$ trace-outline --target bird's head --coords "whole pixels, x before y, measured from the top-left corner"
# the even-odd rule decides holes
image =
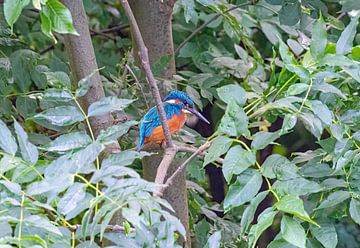
[[[208,124],[210,124],[208,120],[199,112],[198,112],[194,106],[194,103],[192,99],[185,93],[181,91],[175,90],[173,91],[171,91],[164,99],[164,101],[170,104],[176,104],[180,106],[185,113],[191,113],[195,115],[203,121],[207,123]]]

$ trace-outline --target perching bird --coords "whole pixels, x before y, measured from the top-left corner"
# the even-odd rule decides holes
[[[185,123],[187,114],[194,114],[198,117],[203,121],[209,124],[209,121],[203,116],[195,109],[193,100],[185,93],[181,91],[175,90],[169,93],[164,99],[162,104],[165,112],[168,124],[171,134],[175,133],[180,130]],[[141,121],[140,126],[140,140],[138,146],[138,150],[141,150],[144,144],[149,143],[162,143],[165,139],[159,116],[156,107],[152,107],[145,115]]]

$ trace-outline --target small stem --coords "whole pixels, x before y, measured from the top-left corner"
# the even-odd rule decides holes
[[[312,87],[313,82],[311,78],[310,81],[310,83],[305,96],[300,107],[298,111],[298,113],[301,113],[301,111],[309,95],[310,91]]]
[[[19,228],[18,235],[18,242],[19,248],[23,247],[22,246],[21,242],[22,242],[21,236],[22,234],[23,215],[24,209],[25,196],[24,192],[22,192],[22,196],[21,200],[20,211]]]

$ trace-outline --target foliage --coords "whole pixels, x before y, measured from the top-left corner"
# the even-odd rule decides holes
[[[175,4],[173,19],[174,37],[178,74],[172,82],[188,93],[200,108],[210,103],[216,132],[208,139],[213,141],[203,160],[196,159],[188,166],[190,219],[195,247],[255,247],[270,227],[277,235],[266,247],[357,247],[360,219],[360,162],[359,42],[358,27],[360,7],[357,0],[345,0],[335,4],[329,1],[265,0],[252,4],[245,1],[181,0]],[[133,63],[129,39],[120,32],[109,38],[103,35],[92,37],[99,65],[106,67],[101,71],[107,97],[90,106],[86,113],[80,105],[79,98],[87,93],[89,76],[73,87],[61,44],[53,45],[56,35],[52,32],[76,34],[69,11],[57,0],[21,1],[4,0],[4,18],[0,18],[0,91],[1,97],[0,146],[0,245],[13,244],[22,247],[38,246],[45,247],[97,247],[104,238],[119,246],[144,247],[172,247],[185,231],[180,222],[173,216],[168,202],[152,195],[158,186],[142,179],[138,171],[140,159],[151,154],[132,150],[136,134],[133,127],[144,113],[145,102],[139,85],[132,79],[140,73]],[[105,1],[84,1],[92,29],[107,29],[117,23],[126,23],[118,9],[118,0]],[[213,203],[208,194],[204,169],[210,162],[221,167],[227,186],[226,197],[221,205]],[[89,124],[89,117],[110,113],[117,115],[127,114],[131,118],[105,130],[95,139]],[[119,140],[124,151],[100,161],[99,156],[105,146]],[[108,223],[119,209],[124,219],[123,226],[114,226]],[[204,141],[198,136],[183,132],[178,139],[183,141],[196,140],[196,145]],[[185,40],[196,28],[218,15],[215,19],[189,40]],[[272,154],[261,156],[269,147],[274,147]],[[218,158],[223,158],[223,165],[217,164]],[[258,208],[265,202],[267,208]]]

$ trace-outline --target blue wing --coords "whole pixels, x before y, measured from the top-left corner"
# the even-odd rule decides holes
[[[157,110],[158,109],[154,106],[147,112],[141,121],[140,126],[140,140],[138,146],[138,151],[139,149],[140,151],[144,144],[146,138],[150,136],[155,128],[161,125],[160,119]],[[181,114],[181,108],[180,104],[174,104],[162,103],[166,114],[166,118],[169,119],[175,114],[177,115]]]

